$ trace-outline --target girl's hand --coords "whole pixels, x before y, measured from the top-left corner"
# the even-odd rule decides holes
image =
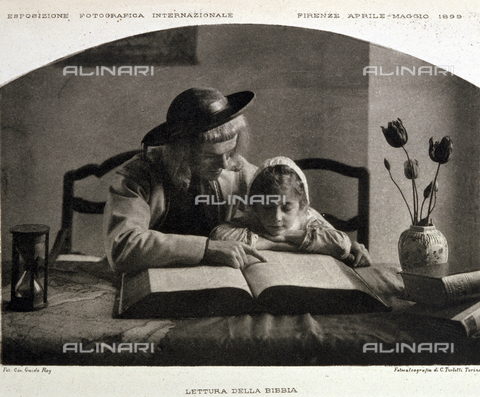
[[[349,255],[345,261],[347,265],[353,268],[360,267],[367,267],[372,265],[372,261],[370,255],[368,251],[363,244],[358,243],[357,241],[353,241]]]
[[[259,236],[263,238],[272,242],[280,243],[287,242],[287,241],[284,234],[279,235],[275,236],[265,233],[260,233]]]
[[[260,235],[256,243],[256,249],[261,250],[284,251],[297,251],[297,247],[294,245],[285,241],[283,241],[279,238],[276,242],[261,236]],[[274,236],[268,236],[271,238],[277,238]],[[282,236],[277,236],[280,237]]]
[[[294,245],[298,248],[303,242],[305,238],[306,230],[286,230],[285,233],[275,236],[269,234],[261,233],[260,236],[264,238],[273,242],[280,243],[286,243]]]

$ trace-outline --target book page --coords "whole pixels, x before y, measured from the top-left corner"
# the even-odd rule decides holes
[[[223,288],[239,288],[251,293],[247,283],[240,270],[228,267],[200,266],[195,267],[175,268],[149,269],[148,271],[150,278],[152,293],[159,292],[188,291]]]
[[[254,297],[258,297],[260,293],[268,287],[277,286],[294,286],[327,289],[358,290],[368,293],[370,293],[353,270],[330,256],[315,254],[304,254],[285,252],[262,251],[262,254],[270,261],[266,262],[256,262],[246,266],[243,270],[245,276],[253,293]]]

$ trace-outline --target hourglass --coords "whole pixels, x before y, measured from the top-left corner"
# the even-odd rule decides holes
[[[11,299],[9,307],[13,310],[20,311],[28,311],[37,310],[47,306],[48,258],[49,236],[49,227],[44,225],[32,224],[23,224],[11,228],[10,231],[13,235],[12,256]],[[39,278],[39,267],[44,267],[43,276],[43,287]]]

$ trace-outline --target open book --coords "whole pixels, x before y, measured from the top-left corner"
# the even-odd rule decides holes
[[[355,271],[332,257],[324,255],[261,251],[269,262],[259,262],[257,258],[240,270],[228,267],[203,266],[189,267],[152,268],[136,275],[123,275],[114,315],[125,318],[149,318],[225,316],[266,312],[274,314],[291,314],[310,313],[314,314],[337,313],[353,313],[388,310],[388,308]]]

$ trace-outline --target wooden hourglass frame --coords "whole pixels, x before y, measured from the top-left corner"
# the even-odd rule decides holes
[[[48,273],[49,226],[34,224],[25,224],[12,227],[10,230],[13,236],[12,245],[12,264],[11,287],[11,300],[9,306],[12,310],[21,311],[31,311],[43,308],[48,305],[47,295]],[[43,287],[40,281],[38,272],[41,265],[44,267],[43,278]]]

